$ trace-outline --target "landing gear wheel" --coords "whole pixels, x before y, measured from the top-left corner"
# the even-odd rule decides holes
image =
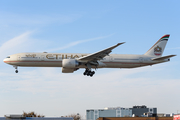
[[[88,74],[88,71],[87,68],[83,74],[86,75]]]
[[[95,71],[93,71],[92,73],[94,76],[95,72]]]
[[[92,77],[95,73],[93,70],[90,75]]]
[[[91,73],[91,71],[88,71],[87,75],[88,77]]]
[[[93,71],[86,69],[84,73],[82,74],[85,75],[92,77],[95,73],[95,71]]]
[[[15,73],[18,73],[18,66],[13,66],[15,69]]]
[[[93,75],[91,71],[90,77],[94,76]]]

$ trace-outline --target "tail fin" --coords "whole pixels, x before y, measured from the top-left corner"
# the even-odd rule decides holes
[[[169,38],[169,36],[171,35],[167,34],[165,35],[158,40],[144,55],[152,56],[153,57],[158,57],[162,56],[164,50],[167,42]]]

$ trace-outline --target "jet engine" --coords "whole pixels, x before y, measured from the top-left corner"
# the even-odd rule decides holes
[[[77,69],[71,68],[63,68],[62,66],[62,73],[72,73]]]
[[[62,62],[62,67],[65,68],[77,68],[75,67],[79,66],[79,62],[77,60],[73,59],[63,59]]]
[[[81,65],[80,64],[77,60],[73,59],[63,59],[62,62],[62,73],[72,73],[78,69],[77,66]]]

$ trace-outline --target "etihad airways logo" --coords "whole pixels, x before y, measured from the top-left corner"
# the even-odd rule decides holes
[[[158,46],[154,48],[154,54],[158,56],[162,54],[162,48]]]
[[[27,54],[26,57],[28,57],[35,58],[36,54]]]
[[[47,54],[46,57],[48,59],[66,59],[70,58],[73,59],[85,56],[87,55],[80,55],[74,54],[76,55],[68,54]]]
[[[42,58],[42,56],[47,58],[48,59],[70,59],[68,58],[72,59],[79,58],[87,55],[81,54],[82,55],[78,54],[80,55],[74,54],[47,54],[44,56],[45,55],[41,55]],[[26,54],[26,58],[37,58],[38,56],[35,54]],[[39,57],[39,58],[40,58],[41,57]]]

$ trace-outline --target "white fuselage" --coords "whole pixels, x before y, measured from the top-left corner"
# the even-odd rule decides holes
[[[6,63],[14,66],[35,67],[62,67],[62,60],[65,59],[77,59],[84,56],[88,55],[89,54],[70,53],[18,53],[20,54],[16,54],[8,56],[4,61]],[[144,55],[136,55],[118,54],[110,54],[110,55],[105,57],[101,60],[100,61],[101,64],[98,65],[97,68],[132,68],[146,66],[164,62],[167,62],[168,60],[169,59],[158,61],[151,61],[152,57]],[[86,66],[85,65],[81,65],[77,68],[86,68]]]

